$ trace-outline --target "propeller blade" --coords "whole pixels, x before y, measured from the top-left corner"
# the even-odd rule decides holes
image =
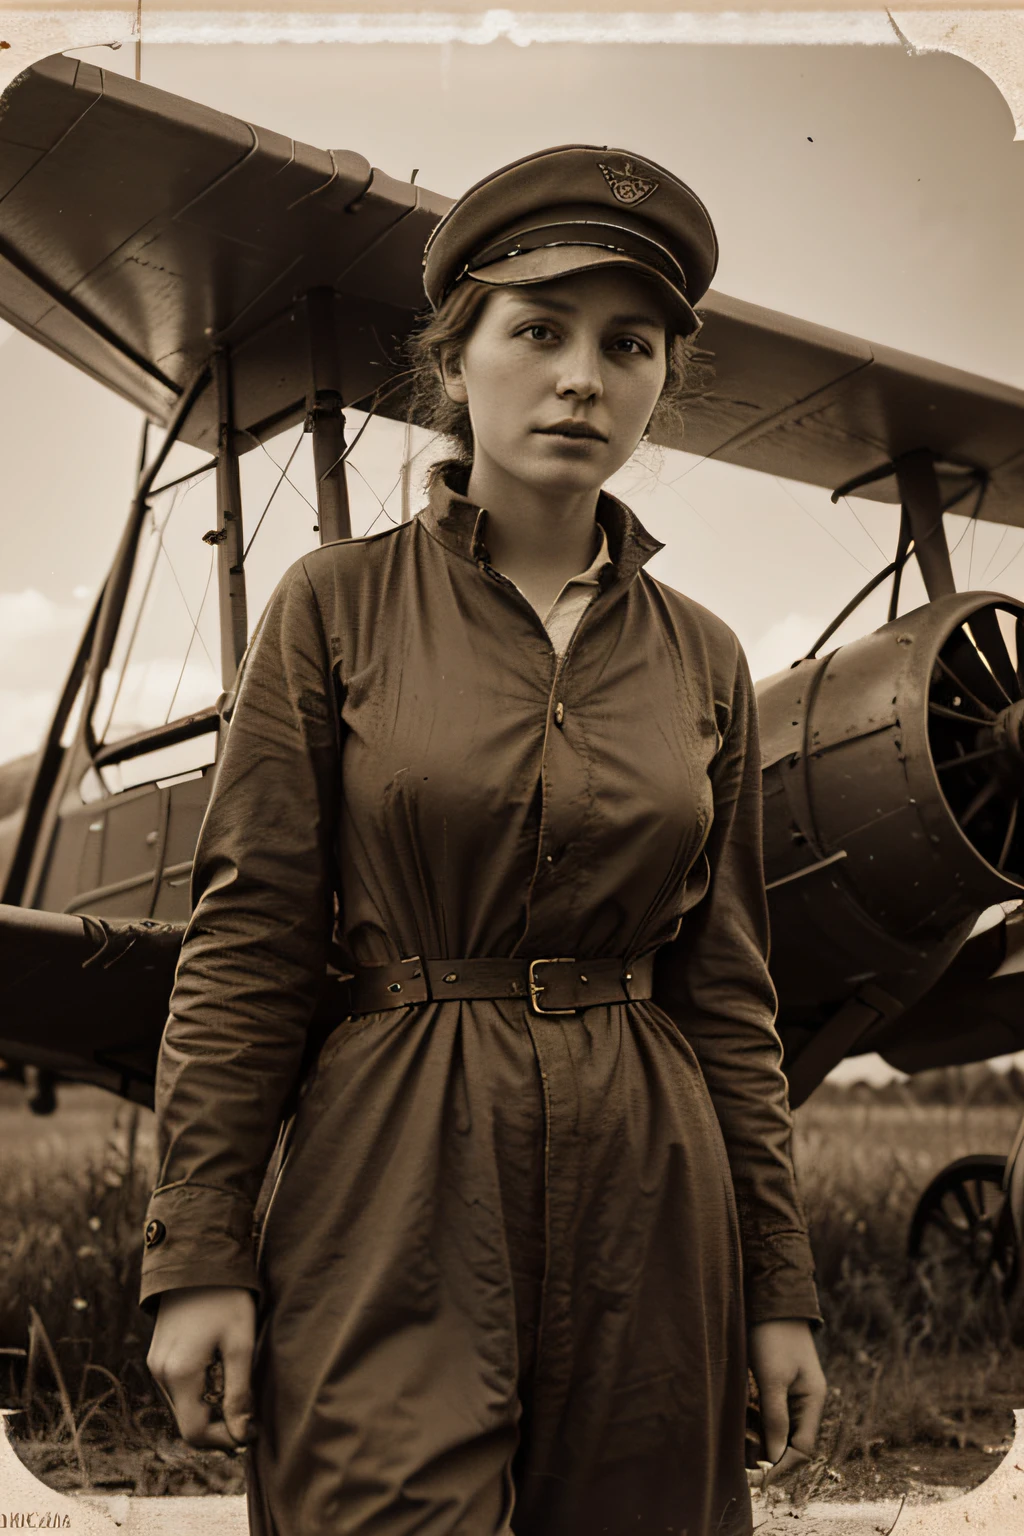
[[[966,714],[959,710],[933,702],[929,702],[929,712],[954,721],[982,727],[990,725],[992,716],[988,719],[983,719],[976,716]]]
[[[943,649],[944,659],[959,683],[987,708],[998,714],[1010,702],[1001,686],[982,660],[975,642],[961,625],[950,637]]]
[[[1016,830],[1018,816],[1019,802],[1015,799],[1012,804],[1007,829],[1001,851],[997,864],[997,869],[1004,870]]]
[[[998,754],[1003,750],[995,745],[970,752],[935,765],[937,771],[943,771],[953,768],[957,768],[972,764]]]
[[[998,781],[993,777],[973,798],[963,814],[959,819],[960,828],[965,828],[988,803],[998,791]]]
[[[1008,702],[1015,702],[1020,696],[1020,688],[1015,670],[994,607],[987,607],[974,614],[969,622],[969,628],[999,685],[1005,694]]]
[[[936,659],[939,667],[944,673],[950,682],[983,714],[991,718],[995,718],[995,711],[991,710],[967,688],[952,670],[940,654]]]

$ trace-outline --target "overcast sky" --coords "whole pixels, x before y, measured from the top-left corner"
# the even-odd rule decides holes
[[[1024,206],[1024,144],[1014,144],[1011,114],[989,79],[947,54],[910,57],[898,47],[513,45],[503,41],[486,46],[152,46],[144,52],[147,81],[322,147],[356,149],[387,172],[454,195],[495,166],[553,142],[596,142],[644,152],[687,179],[711,209],[723,249],[715,289],[1024,387],[1024,285],[1020,280]],[[88,605],[107,565],[123,519],[137,455],[138,413],[18,334],[0,331],[0,549],[0,760],[35,747]],[[790,662],[894,548],[895,510],[857,500],[858,517],[817,490],[666,451],[659,463],[627,467],[616,486],[665,545],[654,573],[718,611],[738,632],[758,676]],[[982,524],[956,555],[960,585],[990,586],[1024,597],[1024,532]],[[382,425],[360,464],[371,486],[356,482],[357,521],[367,525],[393,484],[399,437]],[[275,560],[312,537],[302,499],[292,494],[293,524],[268,526],[259,600],[276,575]],[[83,54],[106,67],[132,69],[130,49]],[[877,605],[858,621],[861,630],[885,617]],[[247,470],[258,492],[270,467]]]

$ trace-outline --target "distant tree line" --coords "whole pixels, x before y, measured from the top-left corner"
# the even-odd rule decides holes
[[[856,1101],[878,1104],[1020,1106],[1024,1111],[1024,1070],[1015,1064],[1006,1069],[995,1070],[987,1061],[924,1071],[904,1080],[894,1080],[881,1085],[860,1081],[843,1084],[827,1081],[815,1092],[811,1101],[819,1106],[829,1102],[848,1104]]]

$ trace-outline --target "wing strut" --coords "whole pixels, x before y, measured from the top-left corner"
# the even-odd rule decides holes
[[[921,449],[900,456],[894,463],[901,501],[914,543],[914,548],[929,600],[955,593],[956,589],[943,521],[943,510],[933,454],[929,450]]]
[[[321,544],[352,537],[345,468],[343,457],[345,450],[344,420],[339,375],[339,363],[334,310],[335,300],[332,288],[310,289],[306,299],[311,361],[311,392],[307,399],[306,430],[312,433]]]
[[[859,603],[889,574],[895,575],[887,619],[891,622],[897,615],[902,571],[911,549],[916,556],[929,600],[956,593],[956,588],[944,523],[944,512],[969,494],[970,485],[943,506],[934,453],[928,449],[916,449],[900,455],[892,461],[855,477],[835,489],[830,496],[833,504],[850,492],[894,475],[898,485],[902,511],[897,551],[894,562],[868,584],[818,642],[819,647]],[[984,471],[970,471],[974,485],[979,485],[979,501],[971,515],[977,516],[987,483]]]
[[[248,635],[241,491],[237,446],[235,438],[232,393],[231,363],[228,353],[222,350],[216,354],[214,365],[219,425],[216,478],[217,490],[217,529],[206,538],[217,545],[222,687],[228,691],[234,686],[237,670],[245,651]]]

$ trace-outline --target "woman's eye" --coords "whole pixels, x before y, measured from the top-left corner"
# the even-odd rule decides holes
[[[645,342],[635,337],[621,337],[612,345],[617,349],[627,351],[632,355],[651,355],[651,350]]]
[[[543,341],[551,338],[554,334],[550,326],[539,322],[527,326],[521,334],[523,334],[534,340]]]

